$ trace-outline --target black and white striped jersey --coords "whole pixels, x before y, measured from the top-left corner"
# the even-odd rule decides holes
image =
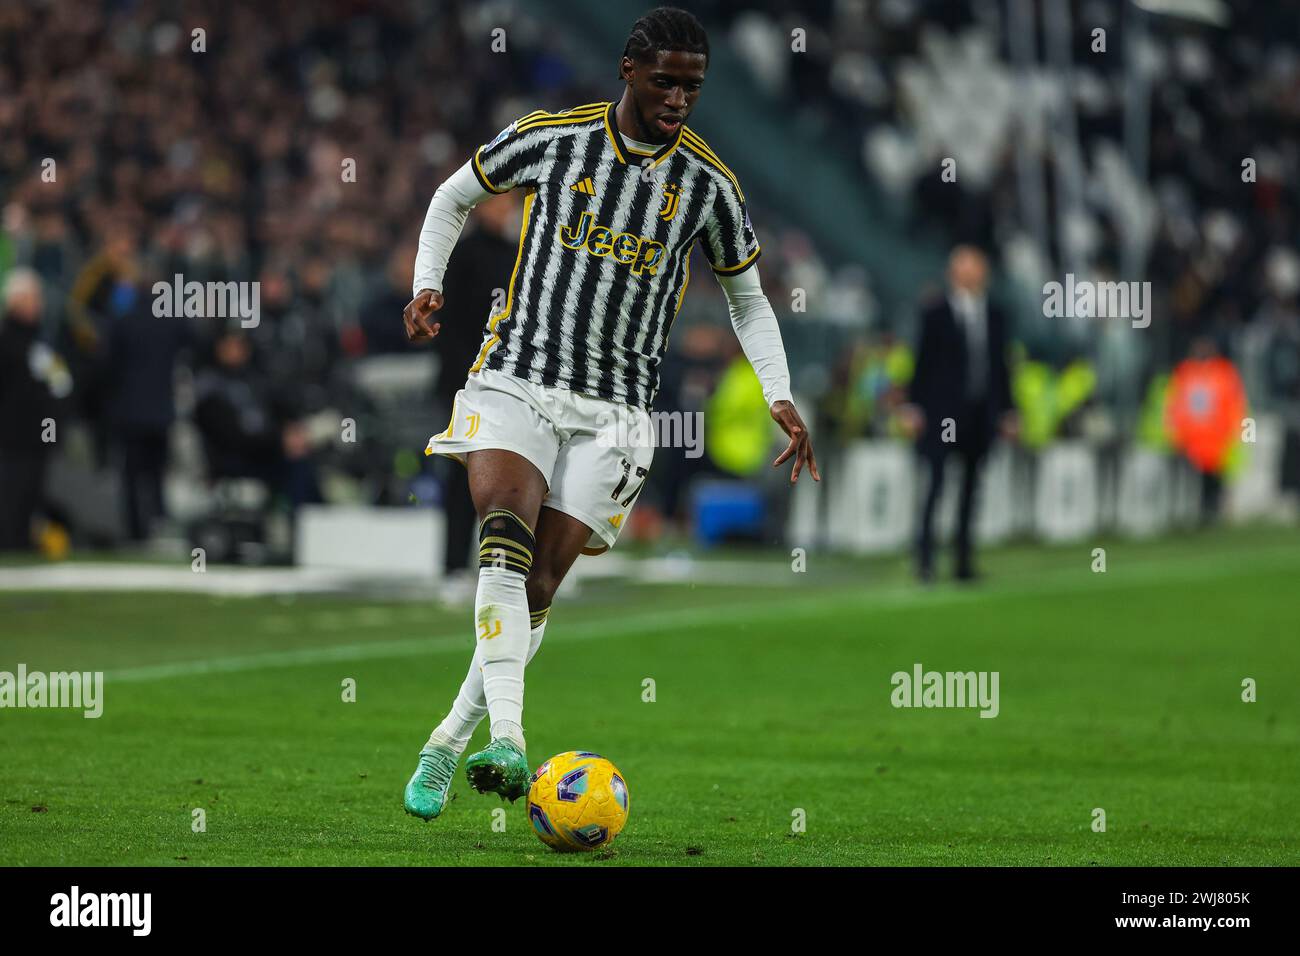
[[[757,261],[760,251],[737,179],[700,138],[683,124],[674,140],[644,158],[631,151],[617,129],[613,103],[595,103],[558,113],[534,112],[514,122],[475,153],[472,166],[482,186],[492,192],[527,189],[518,254],[503,310],[489,319],[485,340],[470,373],[486,366],[545,386],[563,386],[575,391],[649,409],[658,389],[660,363],[689,279],[689,252],[698,238],[713,269],[720,274],[738,274]]]

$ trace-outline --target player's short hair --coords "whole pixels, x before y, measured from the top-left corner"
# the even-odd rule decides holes
[[[634,23],[622,55],[642,63],[653,61],[660,52],[674,51],[703,54],[707,64],[709,53],[707,33],[698,19],[687,11],[672,7],[659,7],[642,16]]]

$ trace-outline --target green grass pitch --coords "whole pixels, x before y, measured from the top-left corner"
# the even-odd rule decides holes
[[[0,710],[0,865],[843,865],[1294,865],[1300,862],[1300,650],[1296,620],[1300,543],[1292,532],[1249,530],[1140,543],[1108,541],[1106,573],[1091,573],[1091,545],[1053,549],[1010,548],[988,554],[984,587],[917,589],[899,560],[849,562],[811,554],[806,573],[791,572],[789,555],[755,556],[753,585],[591,583],[553,608],[545,644],[528,673],[526,719],[531,763],[569,748],[603,752],[625,772],[631,795],[631,822],[609,851],[575,856],[552,854],[532,834],[523,806],[473,794],[460,774],[443,817],[427,824],[403,814],[400,797],[420,747],[458,688],[472,645],[468,616],[425,603],[337,597],[230,599],[178,594],[0,593],[0,669],[107,671],[104,715],[96,721],[63,710]],[[890,675],[918,662],[928,669],[1000,672],[1000,715],[982,720],[975,710],[893,708]],[[1258,702],[1241,701],[1244,678],[1257,681]],[[342,702],[343,679],[356,680],[356,702]],[[1093,832],[1094,807],[1106,811],[1106,832]],[[192,832],[193,809],[206,813],[206,832]],[[504,832],[492,825],[497,807],[506,808]],[[654,680],[654,702],[643,701],[646,678]],[[791,830],[800,809],[807,828]]]

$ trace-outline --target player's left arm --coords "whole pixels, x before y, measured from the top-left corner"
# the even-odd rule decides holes
[[[806,465],[816,482],[820,480],[810,435],[792,400],[787,360],[774,310],[762,290],[756,265],[761,250],[745,207],[744,198],[734,178],[728,176],[728,182],[720,184],[704,226],[703,247],[712,268],[727,297],[732,324],[744,352],[759,379],[772,416],[791,441],[773,463],[775,468],[793,457],[792,485]]]
[[[733,328],[747,358],[759,379],[773,419],[778,423],[790,440],[789,444],[773,463],[774,468],[795,457],[790,483],[796,482],[805,465],[816,481],[820,480],[810,434],[792,400],[789,371],[779,327],[774,311],[762,289],[756,264],[733,276],[717,272],[717,278],[726,295]]]

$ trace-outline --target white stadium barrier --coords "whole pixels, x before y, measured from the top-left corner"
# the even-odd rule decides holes
[[[1060,442],[1043,450],[1039,456],[1034,492],[1034,527],[1038,536],[1050,542],[1078,541],[1093,533],[1098,527],[1098,471],[1096,454],[1081,442]]]
[[[1033,454],[999,444],[984,465],[978,490],[977,541],[990,545],[1019,534],[1050,542],[1078,541],[1110,531],[1133,537],[1150,537],[1175,527],[1193,526],[1199,519],[1201,477],[1181,457],[1131,445],[1110,454],[1105,460],[1095,447],[1083,441],[1061,441]],[[838,456],[826,462],[826,479],[821,486],[799,482],[786,529],[791,546],[823,545],[853,553],[872,554],[906,551],[912,545],[928,478],[911,445],[891,440],[865,440],[852,443]],[[1283,430],[1279,422],[1261,417],[1245,472],[1225,485],[1225,519],[1242,520],[1280,514],[1279,480]],[[960,463],[955,455],[950,458],[936,518],[936,536],[949,541],[955,524],[960,488]]]
[[[1125,450],[1120,459],[1117,510],[1117,526],[1123,533],[1136,537],[1149,537],[1159,534],[1170,526],[1172,518],[1171,490],[1175,469],[1169,457],[1149,449],[1134,447]]]
[[[440,510],[429,508],[406,508],[355,506],[316,506],[303,506],[298,513],[295,550],[296,564],[303,567],[340,570],[410,579],[434,580],[442,577],[446,519]]]
[[[1278,415],[1261,415],[1256,419],[1255,442],[1246,446],[1247,460],[1243,473],[1225,488],[1225,514],[1231,521],[1241,521],[1274,516],[1281,496],[1280,484],[1285,438],[1285,426]]]
[[[823,517],[830,522],[824,539],[833,547],[857,553],[878,553],[896,550],[906,546],[914,523],[915,498],[914,463],[910,448],[893,442],[857,442],[848,446],[840,460],[843,476],[829,485],[829,515]]]

